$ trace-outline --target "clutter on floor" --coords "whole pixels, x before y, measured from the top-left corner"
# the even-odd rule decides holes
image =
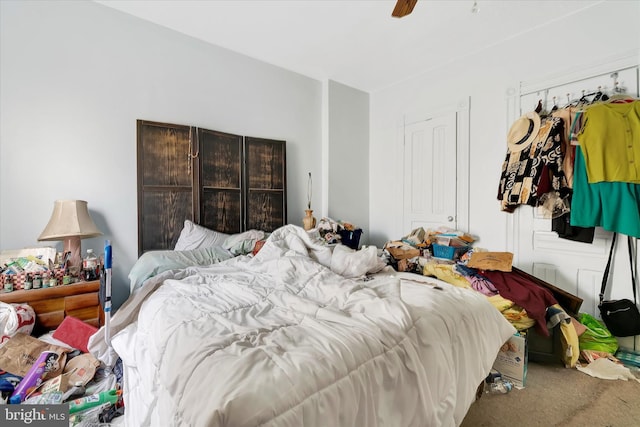
[[[636,378],[630,370],[630,369],[621,364],[615,362],[608,358],[599,358],[585,366],[577,366],[578,370],[594,377],[609,380],[634,380],[640,382],[640,379]]]
[[[508,393],[513,389],[513,385],[512,381],[507,378],[503,376],[501,372],[493,368],[482,385],[485,393],[494,394],[504,394]]]
[[[519,332],[508,340],[499,353],[493,368],[503,378],[519,389],[525,386],[528,360],[544,362],[561,362],[568,368],[577,368],[582,372],[602,378],[634,379],[640,375],[640,351],[619,348],[617,338],[611,334],[604,323],[588,314],[580,312],[582,299],[512,266],[513,254],[508,252],[492,252],[476,246],[478,238],[460,230],[442,228],[426,230],[419,227],[399,239],[386,242],[383,252],[386,262],[398,271],[408,272],[435,277],[455,286],[484,294],[488,300]]]
[[[122,381],[122,371],[120,359],[113,367],[105,366],[86,350],[89,337],[98,329],[71,316],[67,316],[56,330],[37,337],[30,335],[33,325],[25,327],[24,322],[15,321],[18,311],[24,313],[23,304],[8,304],[0,301],[0,323],[3,339],[0,343],[0,404],[12,405],[29,404],[64,405],[68,412],[69,426],[85,426],[108,423],[124,413],[124,408],[121,385]]]

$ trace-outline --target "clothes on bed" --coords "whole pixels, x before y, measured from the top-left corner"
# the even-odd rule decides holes
[[[525,309],[511,302],[511,306],[501,311],[501,313],[506,320],[510,323],[519,331],[524,331],[530,328],[535,326],[536,321],[530,317]]]
[[[570,316],[566,312],[558,303],[551,292],[525,276],[516,272],[507,272],[480,270],[458,263],[448,265],[461,274],[472,284],[471,288],[486,296],[488,301],[519,331],[523,331],[533,327],[545,335],[549,335],[548,331],[558,325],[562,334],[561,341],[563,348],[562,360],[567,367],[574,367],[578,359],[579,351],[577,333]],[[431,275],[431,269],[424,269],[424,275]],[[497,280],[497,287],[492,280]],[[496,289],[495,294],[489,289]],[[512,299],[507,298],[506,295],[510,295]],[[474,286],[473,281],[477,281]]]
[[[510,272],[494,271],[490,271],[486,270],[481,272],[498,290],[501,296],[513,301],[520,306],[524,308],[529,316],[536,321],[536,330],[545,336],[550,336],[546,326],[546,314],[547,308],[557,303],[557,301],[551,292],[525,277]]]
[[[428,262],[423,267],[423,275],[435,277],[448,283],[461,288],[471,288],[471,285],[467,279],[461,274],[456,271],[454,264],[432,262]]]
[[[471,285],[473,289],[487,296],[492,296],[498,294],[498,291],[492,283],[479,273],[476,269],[468,267],[462,264],[457,263],[454,268],[456,272],[457,272],[467,279]]]
[[[472,289],[485,296],[490,303],[500,312],[505,319],[515,327],[518,331],[522,331],[534,326],[537,322],[530,317],[525,309],[512,301],[499,294],[498,289],[484,276],[476,269],[468,267],[460,263],[452,264],[429,262],[424,265],[422,275],[435,277],[448,283],[461,288]]]
[[[488,301],[498,310],[507,321],[519,331],[524,331],[535,325],[535,320],[531,319],[523,308],[515,304],[514,302],[507,299],[498,294],[487,297]]]

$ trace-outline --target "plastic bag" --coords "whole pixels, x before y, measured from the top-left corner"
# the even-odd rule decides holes
[[[19,332],[29,335],[31,334],[35,323],[35,313],[33,308],[27,304],[12,304],[0,302],[0,347],[14,335]]]
[[[606,352],[614,355],[618,348],[618,341],[610,332],[603,323],[587,313],[580,313],[580,323],[586,326],[586,330],[579,338],[579,346],[580,350],[592,350]]]

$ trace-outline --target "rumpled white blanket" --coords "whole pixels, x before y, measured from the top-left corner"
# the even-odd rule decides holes
[[[287,226],[275,231],[255,258],[238,257],[210,266],[167,271],[146,281],[119,310],[112,320],[113,347],[122,359],[125,372],[125,424],[133,426],[256,426],[459,426],[475,396],[476,388],[488,372],[502,343],[515,332],[513,328],[481,294],[439,282],[439,288],[413,281],[437,282],[420,276],[384,271],[369,281],[348,279],[331,271],[331,249],[313,243],[300,227]],[[110,357],[101,330],[89,340],[91,352],[102,359]]]

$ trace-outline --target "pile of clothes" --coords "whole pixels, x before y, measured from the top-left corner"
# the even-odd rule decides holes
[[[360,238],[363,230],[352,223],[340,220],[336,220],[327,217],[323,217],[314,229],[309,231],[313,233],[317,233],[318,237],[323,243],[331,245],[341,243],[355,250],[358,250]]]
[[[477,239],[463,232],[448,229],[428,230],[416,229],[398,241],[388,242],[384,248],[389,254],[391,263],[398,271],[407,271],[437,278],[452,285],[481,293],[520,332],[533,327],[541,336],[549,336],[549,330],[559,325],[561,330],[564,350],[563,360],[567,366],[574,367],[578,360],[579,353],[578,338],[573,325],[574,320],[560,304],[551,289],[541,285],[540,280],[512,266],[513,254],[504,252],[490,252],[484,249],[470,246]],[[461,247],[464,243],[468,243],[459,254],[454,250],[452,259],[433,256],[433,248],[450,242]]]
[[[443,227],[434,230],[418,227],[400,239],[387,242],[384,247],[383,254],[386,258],[389,265],[399,271],[421,273],[425,262],[434,258],[434,262],[451,263],[464,257],[465,253],[469,251],[473,243],[476,239],[467,233]]]

